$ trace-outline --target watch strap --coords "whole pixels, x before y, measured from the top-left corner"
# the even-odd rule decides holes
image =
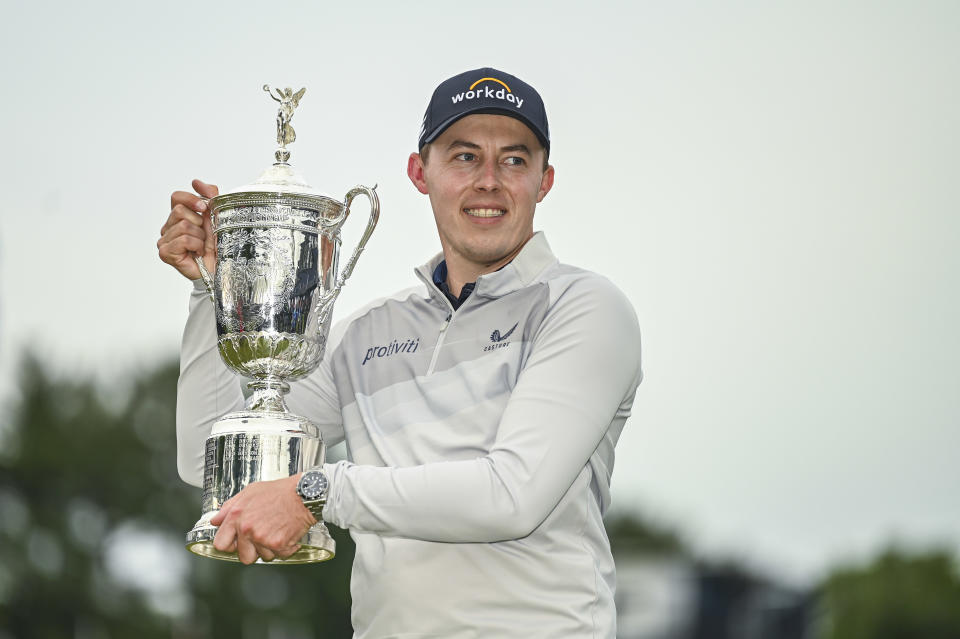
[[[324,500],[315,500],[313,501],[304,501],[303,503],[313,516],[318,522],[322,521],[322,511],[326,501]]]

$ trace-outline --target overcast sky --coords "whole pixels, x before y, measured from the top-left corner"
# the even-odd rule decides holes
[[[456,73],[489,64],[515,74],[540,89],[550,118],[556,184],[535,217],[561,260],[606,274],[633,300],[643,329],[645,379],[620,444],[614,478],[614,507],[641,511],[678,526],[702,552],[738,556],[787,579],[808,580],[839,559],[866,557],[891,539],[960,548],[960,400],[958,158],[960,136],[960,5],[953,2],[819,2],[507,3],[250,3],[4,2],[0,36],[0,140],[0,386],[9,394],[17,353],[30,346],[66,374],[92,374],[111,381],[176,355],[191,284],[157,259],[155,243],[173,192],[197,176],[229,188],[249,182],[272,160],[275,107],[260,85],[307,87],[297,115],[291,162],[314,186],[339,198],[356,183],[379,184],[382,220],[338,303],[335,315],[413,282],[412,268],[440,249],[427,202],[404,176],[427,100],[436,83]],[[363,215],[344,228],[345,247],[355,244]]]

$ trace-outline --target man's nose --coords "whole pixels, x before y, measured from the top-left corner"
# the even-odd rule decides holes
[[[491,191],[498,190],[500,186],[500,164],[494,159],[486,160],[479,164],[475,181],[475,188],[484,191]]]

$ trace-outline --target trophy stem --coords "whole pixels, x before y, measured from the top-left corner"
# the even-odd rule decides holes
[[[256,379],[248,383],[248,387],[253,391],[249,404],[249,409],[255,411],[267,411],[285,413],[289,412],[283,397],[290,389],[290,385],[278,377],[272,376]]]

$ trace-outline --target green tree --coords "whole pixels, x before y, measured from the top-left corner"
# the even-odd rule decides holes
[[[262,637],[350,637],[348,581],[354,546],[346,533],[331,526],[339,554],[334,560],[316,566],[245,566],[193,556],[183,549],[183,536],[200,515],[200,491],[183,483],[176,473],[174,424],[177,365],[170,363],[131,380],[123,396],[91,381],[56,379],[35,360],[27,357],[20,370],[20,396],[15,406],[2,409],[10,418],[0,430],[0,638],[121,637],[153,638]]]
[[[635,513],[618,513],[607,517],[604,521],[607,534],[611,544],[611,550],[615,557],[633,554],[660,555],[670,555],[678,557],[691,557],[690,552],[681,536],[676,531],[665,525],[642,516]]]
[[[823,639],[957,639],[960,635],[960,578],[957,573],[955,559],[946,551],[934,551],[910,556],[896,550],[888,550],[867,566],[845,568],[835,571],[820,588],[825,615]]]

